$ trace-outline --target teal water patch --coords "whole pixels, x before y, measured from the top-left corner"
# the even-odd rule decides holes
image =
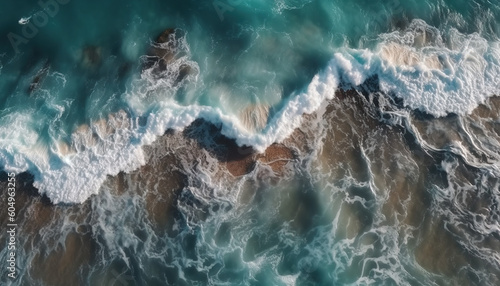
[[[40,69],[41,62],[48,62],[52,71],[57,71],[66,77],[67,85],[51,96],[73,101],[75,106],[90,106],[83,114],[68,111],[67,121],[71,127],[111,111],[101,112],[92,107],[97,101],[101,105],[114,97],[119,97],[127,87],[127,71],[130,69],[137,74],[139,57],[147,53],[148,43],[165,28],[174,27],[186,31],[192,59],[201,67],[198,82],[194,90],[182,91],[175,98],[182,105],[198,104],[219,107],[226,114],[248,104],[264,103],[279,109],[282,101],[295,91],[303,89],[317,72],[325,67],[334,52],[341,47],[358,48],[365,38],[375,38],[380,34],[408,24],[413,18],[419,18],[436,27],[451,26],[466,34],[477,32],[486,39],[498,36],[499,4],[450,1],[443,3],[393,0],[389,1],[281,1],[275,3],[252,1],[227,3],[220,1],[202,3],[186,2],[180,3],[156,2],[123,4],[117,1],[106,2],[50,1],[45,3],[56,3],[58,8],[44,9],[38,4],[12,4],[3,14],[1,26],[6,36],[2,42],[2,53],[11,61],[14,50],[19,50],[20,54],[4,67],[4,74],[17,74],[16,78],[25,78],[22,82],[3,76],[4,95],[17,96]],[[12,45],[7,36],[14,34],[24,39]],[[37,20],[36,14],[48,16],[46,21]],[[17,23],[23,18],[29,20],[24,26]],[[38,31],[31,34],[27,32],[29,26]],[[14,91],[13,86],[19,86],[20,91]],[[42,27],[36,25],[46,22]]]

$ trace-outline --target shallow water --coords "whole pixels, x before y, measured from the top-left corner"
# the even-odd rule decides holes
[[[484,1],[303,1],[197,2],[174,3],[150,1],[138,3],[79,1],[58,2],[56,10],[43,10],[38,4],[10,3],[0,13],[0,34],[23,37],[27,40],[13,45],[7,36],[0,41],[0,163],[5,171],[17,173],[16,220],[18,224],[17,279],[10,281],[3,266],[0,281],[15,285],[476,285],[499,284],[500,107],[500,87],[499,4]],[[0,208],[2,224],[8,224],[7,208]],[[41,26],[41,11],[54,14]],[[2,173],[1,190],[7,189],[7,173]],[[27,37],[26,28],[34,26],[38,30]],[[0,242],[6,246],[7,234],[1,233]],[[1,200],[7,202],[7,192],[0,192]]]

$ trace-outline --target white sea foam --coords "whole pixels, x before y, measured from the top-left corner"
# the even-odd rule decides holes
[[[168,129],[183,129],[199,117],[221,126],[222,134],[235,139],[238,144],[252,146],[260,152],[273,143],[284,140],[301,124],[302,114],[314,112],[329,99],[333,98],[340,83],[344,82],[359,85],[372,75],[378,74],[381,89],[402,98],[406,106],[440,116],[453,112],[463,114],[471,111],[488,97],[498,92],[499,86],[495,79],[500,78],[500,44],[489,43],[477,35],[463,35],[454,30],[449,33],[450,40],[443,41],[440,35],[424,23],[417,21],[408,31],[381,35],[381,41],[375,50],[363,50],[344,49],[334,54],[328,66],[314,77],[306,90],[290,96],[282,109],[269,118],[264,126],[264,118],[259,119],[259,131],[251,130],[238,114],[226,114],[218,107],[179,104],[173,98],[180,85],[177,81],[179,66],[189,65],[195,72],[187,76],[186,81],[196,82],[199,68],[188,56],[182,56],[169,65],[170,70],[159,76],[147,69],[133,84],[133,88],[122,97],[130,107],[131,115],[118,114],[119,122],[128,122],[117,127],[116,119],[93,123],[73,134],[72,141],[66,143],[55,140],[47,144],[41,143],[36,132],[28,129],[21,133],[5,127],[0,130],[2,136],[0,162],[7,171],[29,171],[35,175],[35,186],[55,203],[79,203],[98,192],[107,175],[115,175],[121,171],[131,171],[145,163],[142,146],[151,143]],[[30,126],[32,118],[27,114],[16,114],[3,126]],[[145,125],[139,124],[139,116],[147,118]],[[189,55],[188,43],[183,43],[185,50],[183,54]],[[103,126],[111,127],[111,131],[103,132]]]
[[[366,75],[379,74],[381,89],[386,92],[392,92],[397,96],[403,99],[405,105],[413,109],[419,109],[438,117],[447,115],[448,113],[465,114],[469,113],[489,97],[499,93],[500,85],[497,81],[500,76],[500,44],[496,42],[490,42],[476,34],[464,35],[453,29],[449,31],[446,41],[437,29],[427,26],[423,21],[414,21],[407,31],[382,35],[383,42],[379,44],[376,51],[352,51],[359,65],[357,71]]]
[[[285,285],[290,286],[295,286],[297,284],[297,280],[299,276],[299,274],[297,274],[293,275],[279,276],[279,278]]]
[[[21,17],[23,18],[19,19],[18,23],[21,25],[25,25],[28,24],[31,18],[31,16],[27,17]]]

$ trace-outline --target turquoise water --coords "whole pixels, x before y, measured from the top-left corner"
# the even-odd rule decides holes
[[[397,124],[407,128],[411,111],[422,112],[432,117],[467,116],[479,105],[500,92],[500,2],[483,0],[401,1],[396,0],[316,1],[283,0],[277,1],[139,1],[53,1],[44,9],[39,3],[4,2],[0,15],[0,164],[6,172],[30,172],[34,177],[34,186],[54,203],[79,204],[91,200],[97,209],[92,233],[104,249],[85,283],[100,279],[100,265],[116,267],[126,264],[137,285],[169,283],[191,285],[240,285],[423,284],[446,283],[446,275],[432,275],[415,262],[408,245],[392,238],[401,235],[401,228],[384,225],[385,218],[377,207],[384,200],[364,193],[376,192],[368,180],[351,181],[357,170],[345,170],[345,177],[328,177],[337,166],[322,167],[298,166],[300,176],[274,185],[261,183],[259,194],[245,206],[236,207],[236,200],[200,199],[196,191],[185,191],[195,197],[178,202],[180,221],[174,237],[152,235],[143,241],[127,231],[115,237],[107,235],[107,227],[115,228],[125,221],[110,222],[101,212],[120,213],[120,207],[129,207],[133,214],[122,219],[133,225],[144,220],[143,206],[126,196],[114,206],[103,186],[108,176],[136,170],[147,161],[142,147],[152,144],[169,129],[182,130],[200,117],[218,126],[222,134],[261,152],[274,142],[285,140],[303,121],[300,115],[321,110],[337,89],[355,87],[376,76],[379,90],[401,104],[379,109],[401,117]],[[334,225],[343,214],[342,207],[357,190],[367,196],[353,212],[369,231],[353,238],[341,239]],[[303,219],[295,228],[287,225],[295,220],[272,211],[305,200]],[[173,55],[165,68],[146,65],[154,46]],[[449,148],[453,154],[436,172],[453,168],[474,151]],[[491,180],[498,180],[498,160],[484,165],[471,164],[484,171]],[[169,27],[177,30],[168,43],[156,44],[157,36]],[[202,220],[190,217],[198,206],[190,201],[200,200],[208,218]],[[308,160],[321,161],[319,154],[328,140],[318,139],[316,149]],[[450,187],[431,181],[421,187],[432,192]],[[440,151],[418,135],[414,135],[423,150]],[[489,276],[473,267],[471,281]],[[187,174],[205,183],[199,176],[213,176],[202,171]],[[103,130],[100,119],[111,123],[113,131]],[[408,165],[423,163],[405,153]],[[370,159],[375,145],[361,148]],[[222,184],[209,187],[216,193],[224,188]],[[225,186],[236,193],[242,192],[240,187]],[[488,265],[498,265],[497,253]],[[372,245],[368,261],[364,250]],[[494,197],[499,185],[491,184]],[[184,66],[189,71],[182,76],[180,71]],[[141,232],[155,232],[147,226]],[[483,152],[483,145],[472,144]],[[377,173],[369,168],[360,172]],[[480,256],[480,250],[469,250]],[[449,180],[456,174],[450,171]]]

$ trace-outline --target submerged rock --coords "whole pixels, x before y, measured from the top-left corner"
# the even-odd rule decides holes
[[[286,146],[278,143],[274,143],[266,149],[264,153],[257,156],[257,160],[262,164],[266,164],[277,174],[281,174],[285,171],[285,167],[288,163],[296,158],[296,154],[292,150]]]
[[[281,175],[285,171],[285,167],[290,161],[294,160],[296,156],[292,150],[286,146],[282,144],[275,143],[270,146],[261,154],[254,153],[242,154],[239,147],[238,150],[230,150],[229,158],[226,162],[225,166],[231,175],[236,177],[245,175],[253,171],[257,163],[269,166],[276,175]]]
[[[190,74],[193,72],[192,68],[187,64],[177,61],[182,57],[186,56],[184,51],[180,47],[180,42],[182,38],[182,32],[172,28],[168,28],[161,33],[156,39],[148,53],[142,70],[144,70],[153,68],[153,73],[157,76],[162,76],[162,72],[167,71],[168,67],[173,67],[177,75],[176,82],[180,82]]]
[[[129,129],[131,125],[130,116],[125,110],[118,110],[117,112],[111,113],[106,118],[102,118],[92,122],[90,125],[85,123],[78,126],[71,135],[71,141],[69,142],[62,140],[57,143],[57,151],[63,156],[74,154],[87,148],[92,148],[104,140],[109,140],[109,138],[115,135],[120,129]]]
[[[43,69],[40,69],[32,80],[28,88],[28,92],[30,95],[39,89],[43,82],[47,76],[50,68],[48,61],[47,60],[42,68]]]
[[[155,40],[156,45],[153,45],[148,55],[157,59],[153,59],[154,62],[159,62],[165,64],[165,65],[173,61],[175,54],[175,44],[176,36],[175,29],[169,28],[161,33]]]
[[[410,67],[419,65],[423,65],[430,69],[443,69],[443,66],[437,54],[426,55],[421,52],[418,52],[415,48],[394,43],[389,43],[381,48],[381,55],[382,59],[395,66],[405,66]]]
[[[240,114],[240,118],[241,122],[245,127],[247,129],[253,131],[262,130],[266,126],[269,114],[269,106],[262,104],[254,104],[256,105],[251,105],[245,108]]]
[[[90,68],[92,69],[97,67],[101,64],[102,60],[102,48],[97,46],[90,45],[83,48],[81,56],[81,61],[82,65],[86,68]]]

